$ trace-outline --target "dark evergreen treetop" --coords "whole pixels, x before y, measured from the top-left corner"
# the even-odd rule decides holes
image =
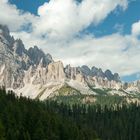
[[[49,101],[43,102],[22,97],[17,97],[11,92],[6,93],[5,89],[1,89],[0,92],[0,140],[140,140],[140,107],[135,104],[129,105],[116,106],[116,108],[109,106],[111,107],[104,106],[104,108],[100,105],[83,105],[75,104],[71,105],[63,103],[58,103],[55,101]]]

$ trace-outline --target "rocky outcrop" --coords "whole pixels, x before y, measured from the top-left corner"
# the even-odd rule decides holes
[[[99,68],[99,69],[93,66],[91,70],[91,75],[94,76],[105,78],[105,75],[101,68]]]
[[[29,48],[28,53],[29,56],[31,61],[34,63],[32,64],[38,65],[40,62],[42,58],[43,66],[47,66],[49,63],[53,62],[53,60],[50,54],[46,54],[40,49],[36,46],[32,47],[34,48]]]
[[[23,42],[20,39],[14,40],[14,38],[10,36],[10,34],[8,28],[5,26],[0,25],[0,71],[1,69],[0,78],[0,85],[4,85],[7,88],[11,88],[15,89],[23,87],[25,85],[24,78],[25,80],[26,71],[30,70],[30,67],[39,66],[37,63],[36,59],[31,58],[29,51],[25,49]],[[37,56],[37,60],[40,62],[42,59],[43,61],[43,65],[47,66],[49,63],[53,62],[52,57],[48,54],[43,53],[43,51],[42,51],[36,47],[31,50],[36,53],[34,54]],[[37,53],[38,49],[39,51],[37,55]]]
[[[132,92],[139,93],[140,91],[140,80],[137,80],[139,81],[135,81],[130,83],[124,83],[123,85],[123,89],[124,89],[129,92],[134,93]]]
[[[83,75],[87,76],[91,76],[92,75],[91,71],[89,67],[85,65],[84,64],[81,68],[80,66],[80,71],[81,71]]]
[[[119,74],[115,73],[113,74],[109,69],[103,72],[101,68],[97,68],[93,66],[91,69],[88,66],[84,65],[80,67],[73,67],[68,65],[64,68],[62,61],[54,62],[50,54],[46,54],[40,49],[36,45],[32,48],[26,49],[23,42],[19,39],[15,40],[10,34],[8,28],[5,26],[0,25],[0,85],[14,90],[18,92],[22,92],[26,96],[33,98],[37,97],[43,99],[47,97],[53,92],[64,85],[67,84],[72,87],[84,94],[93,94],[91,87],[107,89],[115,89],[117,90],[122,89],[126,91],[135,91],[140,92],[140,81],[128,84],[123,84],[120,79]],[[30,93],[34,91],[36,94]]]
[[[50,82],[55,82],[56,80],[56,82],[60,81],[61,82],[62,81],[63,82],[65,78],[65,76],[63,64],[61,61],[57,61],[59,62],[54,62],[49,64],[47,70],[48,70],[47,75],[47,81]]]
[[[88,66],[84,65],[81,67],[80,66],[80,71],[81,71],[83,75],[87,76],[96,77],[102,77],[100,78],[106,79],[110,81],[114,81],[119,82],[121,81],[119,75],[117,73],[111,74],[113,73],[109,70],[106,70],[104,73],[100,67],[99,69],[94,66],[90,69]]]
[[[9,28],[8,30],[7,26],[3,25],[0,25],[0,42],[4,43],[4,44],[8,45],[9,49],[11,49],[11,47],[12,47],[14,42],[14,38],[10,35]]]
[[[44,85],[50,82],[64,82],[65,76],[63,64],[61,61],[55,62],[53,62],[49,64],[45,67],[43,65],[43,59],[42,59],[39,64],[39,65],[35,67],[35,66],[33,67],[32,65],[25,73],[25,77],[24,79],[25,83],[29,83],[35,85],[39,84]]]

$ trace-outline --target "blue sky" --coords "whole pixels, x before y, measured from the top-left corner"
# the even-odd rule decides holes
[[[126,11],[123,12],[121,9],[120,12],[116,11],[111,12],[107,18],[105,20],[95,27],[92,26],[92,25],[87,28],[86,31],[91,32],[93,32],[97,37],[99,36],[103,36],[107,34],[112,34],[112,33],[117,31],[116,27],[114,26],[118,25],[122,26],[123,30],[122,33],[125,34],[130,34],[131,30],[131,25],[135,22],[137,22],[140,18],[140,14],[138,14],[140,10],[140,1],[138,0],[133,0],[128,2],[130,2],[130,3]],[[45,3],[46,2],[48,2],[48,0],[10,0],[8,1],[12,4],[15,4],[18,8],[24,10],[22,11],[27,11],[37,15],[37,11],[38,7]]]
[[[46,0],[10,0],[9,2],[12,4],[16,4],[16,6],[20,9],[25,10],[23,11],[28,11],[34,14],[37,14],[37,11],[38,7],[42,5],[43,3],[44,5],[44,2],[48,1]]]
[[[134,1],[131,2],[131,3],[128,7],[126,11],[120,11],[122,10],[115,12],[116,11],[111,12],[107,18],[105,20],[95,27],[94,27],[91,25],[88,29],[89,32],[93,32],[97,37],[103,36],[105,35],[114,33],[118,31],[117,27],[116,27],[118,24],[118,27],[123,28],[121,32],[123,34],[130,34],[131,30],[131,25],[135,22],[137,22],[140,18],[140,14],[138,14],[138,11],[140,11],[140,1],[138,0]]]
[[[66,4],[64,0],[57,1],[36,0],[9,0],[10,3],[5,2],[2,3],[0,8],[7,8],[7,12],[6,17],[8,13],[13,13],[11,20],[2,16],[0,23],[7,23],[7,21],[12,24],[8,25],[12,33],[16,37],[20,37],[25,43],[25,45],[29,47],[33,45],[37,45],[46,51],[51,53],[55,59],[61,59],[65,64],[69,63],[73,65],[79,65],[86,64],[90,66],[90,67],[94,65],[103,68],[103,70],[110,69],[114,72],[119,72],[121,76],[124,81],[131,81],[135,80],[140,79],[139,72],[140,74],[140,69],[138,59],[140,59],[140,42],[139,38],[140,34],[140,16],[139,12],[140,6],[140,0],[109,0],[105,3],[103,3],[103,0],[99,0],[98,3],[94,0],[90,0],[84,3],[79,3],[80,9],[73,0],[68,0]],[[13,19],[16,19],[19,18],[19,21],[15,23]],[[100,6],[103,7],[103,11],[97,8]],[[26,13],[22,13],[20,10],[24,11]]]

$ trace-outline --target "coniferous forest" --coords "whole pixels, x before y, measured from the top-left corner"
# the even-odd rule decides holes
[[[23,97],[15,97],[15,94],[11,92],[6,93],[5,89],[1,89],[0,92],[0,140],[140,140],[140,107],[135,104],[127,105],[125,104],[121,106],[119,105],[114,107],[113,105],[109,107],[105,106],[101,108],[101,105],[85,105],[77,104],[71,105],[62,103],[58,103],[55,101],[48,101],[42,102],[38,100],[33,100]]]

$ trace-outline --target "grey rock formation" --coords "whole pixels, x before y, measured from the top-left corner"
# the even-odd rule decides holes
[[[111,74],[113,73],[109,70],[106,70],[104,73],[100,67],[99,69],[94,66],[90,69],[88,66],[84,65],[85,66],[80,67],[80,71],[81,71],[83,75],[87,76],[96,77],[100,77],[104,79],[106,78],[110,81],[113,81],[120,82],[120,78],[118,74],[117,73]]]
[[[43,60],[43,64],[47,65],[53,61],[52,57],[48,54],[46,54],[42,51],[36,47],[31,50],[34,52],[35,52],[35,54],[31,56],[29,51],[25,49],[23,42],[20,39],[14,40],[14,38],[10,36],[10,34],[8,28],[5,26],[0,25],[0,85],[3,85],[7,87],[8,88],[12,88],[14,89],[23,87],[25,85],[24,81],[25,71],[27,71],[31,66],[38,65],[41,60]],[[34,57],[35,56],[37,57]]]
[[[68,64],[65,68],[65,70],[64,70],[67,78],[70,79],[75,79],[76,74],[77,72],[77,68],[76,67],[72,67],[69,65]]]
[[[90,76],[91,75],[91,71],[89,67],[85,65],[84,64],[81,68],[81,73],[82,71],[83,75]]]
[[[94,87],[110,89],[123,89],[129,91],[135,91],[140,92],[140,81],[135,82],[128,84],[122,84],[118,73],[111,74],[113,73],[109,70],[103,72],[101,68],[92,67],[91,70],[88,66],[84,65],[81,67],[73,67],[68,65],[64,68],[62,61],[54,62],[50,54],[46,54],[40,49],[36,45],[32,48],[26,49],[23,42],[19,39],[15,40],[10,34],[8,28],[5,26],[0,25],[0,85],[9,88],[22,92],[26,95],[30,95],[32,91],[27,88],[33,89],[37,97],[39,93],[39,97],[44,98],[51,94],[51,92],[56,90],[66,83],[80,90],[84,91],[82,93],[91,91],[90,87]],[[32,95],[31,97],[36,97]],[[23,92],[29,92],[28,93]]]
[[[107,77],[107,79],[111,81],[112,80],[114,80],[114,76],[110,70],[106,70],[105,73],[105,77]]]
[[[94,76],[105,78],[105,75],[101,68],[99,68],[99,69],[94,66],[91,68],[91,75]]]
[[[0,42],[0,70],[1,70],[0,74],[2,78],[1,80],[0,78],[0,85],[3,85],[7,87],[8,88],[13,87],[11,88],[15,88],[22,87],[24,85],[22,80],[23,80],[24,73],[20,63],[19,62],[14,56],[13,52],[8,48],[9,47],[4,44],[5,43]]]
[[[120,77],[118,73],[114,73],[114,79],[113,77],[114,81],[118,82],[122,82],[121,81]]]
[[[53,62],[53,60],[50,54],[46,54],[40,49],[36,46],[32,47],[34,48],[29,48],[28,53],[28,54],[30,58],[33,63],[34,64],[38,65],[41,60],[42,58],[43,60],[43,65],[45,66],[52,62]]]
[[[27,50],[25,48],[23,43],[21,39],[18,39],[14,41],[13,47],[14,53],[20,56],[24,56],[22,55],[27,54]]]
[[[3,43],[8,45],[11,50],[11,48],[14,42],[14,39],[10,34],[8,27],[4,25],[0,25],[0,41],[3,42]]]
[[[63,82],[65,78],[65,76],[63,64],[61,61],[57,61],[59,62],[54,62],[49,64],[47,68],[48,69],[47,76],[47,81],[50,82],[56,82],[60,81],[61,82],[62,81]]]

